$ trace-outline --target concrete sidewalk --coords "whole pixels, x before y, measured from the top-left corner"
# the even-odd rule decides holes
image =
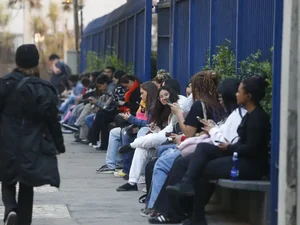
[[[77,144],[75,145],[71,144],[72,139],[72,135],[66,135],[65,140],[67,148],[67,153],[58,157],[61,175],[61,187],[59,190],[49,187],[43,187],[37,188],[35,194],[34,217],[33,225],[121,225],[144,225],[148,224],[147,218],[140,217],[140,209],[144,206],[138,202],[138,198],[143,194],[141,191],[135,192],[116,192],[116,188],[126,182],[121,178],[117,178],[112,175],[95,174],[95,169],[103,165],[105,160],[105,153],[99,152],[85,145]],[[236,225],[235,221],[230,220],[228,224],[223,222],[229,218],[223,216],[219,217],[213,213],[207,217],[210,225],[223,225],[225,224]],[[3,216],[3,208],[1,205],[0,210],[0,215]],[[141,186],[140,190],[145,187]]]

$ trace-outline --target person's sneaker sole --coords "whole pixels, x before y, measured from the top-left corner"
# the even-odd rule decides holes
[[[5,225],[17,225],[17,214],[14,212],[10,212],[5,223]]]
[[[112,174],[116,171],[113,170],[111,171],[96,171],[96,174]]]

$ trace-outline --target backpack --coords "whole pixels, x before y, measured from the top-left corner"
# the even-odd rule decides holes
[[[72,71],[70,67],[66,64],[64,62],[65,76],[66,78],[72,75]]]
[[[15,90],[13,94],[14,98],[18,101],[20,109],[25,118],[32,120],[36,120],[43,119],[49,113],[48,108],[49,108],[49,104],[54,104],[52,103],[54,102],[50,100],[56,99],[55,96],[55,89],[44,81],[39,79],[35,77],[25,77],[16,84]],[[47,95],[46,99],[41,95],[37,93],[36,92],[36,85],[46,85],[53,89],[53,97],[52,99],[49,95],[51,92],[46,92],[48,93],[43,95]],[[45,90],[47,89],[42,88]]]

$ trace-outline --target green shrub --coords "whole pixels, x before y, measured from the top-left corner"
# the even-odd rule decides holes
[[[269,115],[271,115],[272,105],[272,64],[268,59],[266,60],[262,60],[261,57],[261,51],[259,50],[255,53],[253,53],[248,57],[244,60],[239,63],[238,73],[241,80],[242,80],[250,76],[260,76],[265,78],[268,84],[268,86],[266,90],[266,96],[261,103],[262,106],[266,111]],[[271,52],[273,52],[273,48],[271,48]]]
[[[265,77],[269,85],[266,91],[266,96],[261,103],[262,106],[270,116],[271,115],[272,103],[272,63],[268,60],[262,60],[261,55],[261,51],[259,50],[255,53],[253,53],[243,61],[236,63],[236,56],[232,50],[231,43],[229,40],[225,40],[224,44],[217,47],[217,51],[212,57],[212,62],[210,66],[210,61],[209,52],[208,52],[206,65],[202,70],[211,70],[215,71],[221,80],[232,77],[237,77],[241,80],[253,75]],[[271,53],[274,51],[271,47]],[[235,67],[238,65],[238,68]]]
[[[232,49],[231,45],[231,41],[227,40],[225,40],[224,44],[216,47],[216,52],[212,56],[212,65],[210,65],[210,60],[209,53],[208,51],[206,67],[203,69],[208,70],[214,70],[221,80],[228,78],[235,77],[236,77],[236,57]]]
[[[118,58],[117,54],[113,53],[112,55],[108,54],[99,57],[96,52],[88,52],[87,55],[87,65],[85,73],[86,72],[100,71],[103,70],[108,66],[112,66],[119,70],[123,70],[127,73],[131,75],[134,75],[134,68],[133,64],[126,65],[123,61]]]

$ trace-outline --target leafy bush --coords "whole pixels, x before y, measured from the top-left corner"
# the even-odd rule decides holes
[[[236,75],[236,57],[232,50],[231,43],[232,42],[226,39],[223,45],[217,46],[216,49],[217,47],[216,53],[212,55],[212,65],[210,65],[210,58],[208,54],[208,57],[207,66],[204,68],[215,71],[218,76],[220,76],[221,81],[222,80],[228,78],[237,76]]]
[[[244,60],[239,63],[239,67],[238,70],[239,76],[242,80],[250,76],[260,76],[265,78],[268,84],[268,86],[266,90],[266,96],[261,103],[262,106],[266,111],[269,115],[271,115],[272,105],[272,64],[268,59],[263,61],[261,58],[261,51],[259,50],[255,53],[253,53],[248,57]],[[273,48],[271,48],[271,52],[273,52]]]
[[[261,103],[261,104],[269,115],[271,115],[272,103],[272,63],[268,60],[262,60],[262,55],[260,50],[252,54],[244,60],[236,64],[236,56],[232,50],[231,43],[229,40],[225,40],[224,44],[217,47],[217,51],[212,57],[212,62],[210,66],[210,58],[208,53],[206,65],[203,69],[206,70],[214,70],[221,80],[232,77],[237,77],[241,80],[253,75],[265,77],[269,85],[266,91],[266,96]],[[271,47],[271,53],[274,51]],[[235,67],[238,65],[238,68]]]
[[[135,74],[134,73],[134,68],[133,64],[126,65],[123,61],[118,58],[117,54],[113,53],[112,55],[108,54],[99,57],[96,52],[88,52],[87,55],[87,67],[85,72],[89,72],[98,71],[104,70],[107,66],[112,66],[116,68],[116,69],[123,70],[127,73],[131,75]]]

